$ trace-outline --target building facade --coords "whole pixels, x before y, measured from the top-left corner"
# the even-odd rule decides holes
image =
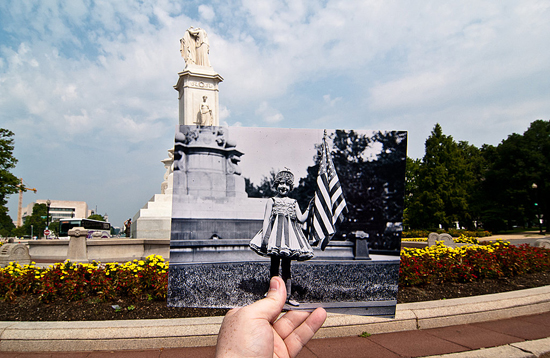
[[[52,222],[57,220],[75,218],[79,219],[86,218],[92,214],[88,207],[87,203],[83,201],[74,201],[54,200],[50,200],[50,208],[49,212]],[[24,208],[22,215],[24,221],[26,217],[32,215],[33,208],[35,204],[47,204],[47,200],[38,200],[31,203]]]

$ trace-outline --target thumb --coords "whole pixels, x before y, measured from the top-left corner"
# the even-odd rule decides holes
[[[256,302],[249,306],[251,308],[261,316],[261,318],[264,318],[273,323],[281,312],[283,307],[286,300],[286,288],[284,282],[280,277],[276,276],[271,278],[269,290],[266,297]]]

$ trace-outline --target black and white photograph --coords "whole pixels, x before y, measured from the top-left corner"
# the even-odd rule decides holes
[[[286,284],[287,293],[286,309],[310,311],[319,306],[332,312],[393,317],[397,298],[407,145],[407,133],[403,131],[253,128],[191,125],[179,125],[176,130],[174,151],[172,213],[168,299],[169,306],[182,307],[230,308],[247,305],[265,296],[271,276],[280,276]]]

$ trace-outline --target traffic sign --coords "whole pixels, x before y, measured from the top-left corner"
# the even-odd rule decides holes
[[[44,234],[45,236],[49,236],[51,233],[52,232],[48,229],[46,229],[45,231],[44,229]]]

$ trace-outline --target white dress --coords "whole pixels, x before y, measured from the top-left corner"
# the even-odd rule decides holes
[[[296,207],[297,203],[295,199],[274,197],[269,223],[265,235],[262,228],[253,238],[249,244],[250,248],[260,255],[265,256],[275,256],[288,258],[302,261],[310,259],[314,256],[313,250],[303,232],[301,226],[296,217]]]

